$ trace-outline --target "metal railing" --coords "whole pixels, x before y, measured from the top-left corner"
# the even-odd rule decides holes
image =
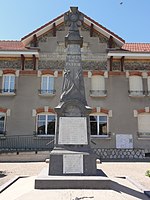
[[[46,90],[40,89],[38,90],[39,94],[44,95],[54,95],[56,92],[55,88],[54,90]]]
[[[107,94],[107,90],[90,90],[90,94],[91,96],[95,96],[99,97],[102,96],[106,96]]]
[[[138,137],[141,138],[150,138],[150,132],[137,132]]]
[[[10,136],[4,135],[0,135],[0,152],[15,151],[34,151],[49,150],[53,148],[54,144],[54,137],[52,136],[43,136],[25,135],[16,135]]]
[[[138,91],[134,90],[128,90],[129,95],[132,96],[141,96],[146,95],[146,91],[136,90]]]
[[[0,93],[16,93],[16,89],[0,89]]]

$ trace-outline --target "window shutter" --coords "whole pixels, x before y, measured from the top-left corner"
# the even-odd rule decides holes
[[[130,91],[143,91],[143,87],[142,78],[141,76],[130,76],[129,79],[129,87]]]
[[[104,76],[92,76],[91,79],[91,89],[94,90],[105,90],[105,80]]]
[[[138,131],[142,133],[147,132],[149,133],[150,131],[150,114],[142,114],[144,115],[139,115],[138,118]]]

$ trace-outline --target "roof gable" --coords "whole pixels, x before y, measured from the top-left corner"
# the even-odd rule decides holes
[[[68,12],[65,12],[65,13],[61,15],[49,22],[37,29],[25,36],[20,40],[25,44],[23,45],[28,45],[33,38],[36,33],[36,37],[39,37],[49,31],[53,29],[53,27],[54,23],[56,27],[59,26],[64,23],[64,15]],[[81,12],[81,13],[84,17],[84,24],[90,27],[91,27],[92,24],[93,29],[103,35],[108,38],[113,37],[114,40],[117,45],[118,43],[118,46],[122,47],[122,46],[125,42],[122,38],[117,35],[109,30],[105,27],[101,25],[97,22],[92,19]]]

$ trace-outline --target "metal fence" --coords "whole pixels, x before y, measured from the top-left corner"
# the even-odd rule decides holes
[[[51,150],[53,148],[54,144],[54,137],[36,136],[32,135],[15,135],[11,136],[1,136],[0,139],[0,152],[15,151],[36,151]]]

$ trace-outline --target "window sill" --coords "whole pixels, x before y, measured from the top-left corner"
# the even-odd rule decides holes
[[[93,97],[106,97],[107,95],[107,90],[90,90],[90,96]]]
[[[145,139],[143,140],[147,139],[145,140],[150,139],[150,133],[137,133],[138,135],[138,139]]]
[[[45,135],[47,134],[44,135],[40,134],[42,135],[34,134],[34,136],[39,138],[42,137],[42,138],[45,137],[43,138],[50,137],[54,137],[56,135]]]
[[[99,98],[103,98],[108,96],[106,94],[102,95],[95,95],[97,94],[93,95],[95,94],[90,94],[90,97]]]
[[[4,135],[0,134],[0,140],[6,139],[6,135]]]
[[[51,97],[57,95],[55,94],[51,93],[53,94],[47,93],[43,94],[39,93],[39,96],[47,97]]]
[[[141,97],[145,97],[147,95],[141,94],[137,95],[139,94],[129,94],[129,97],[134,97],[132,98],[136,97],[135,98]]]
[[[138,91],[134,90],[132,91],[129,90],[128,92],[130,97],[145,97],[146,95],[146,91]]]
[[[111,139],[111,135],[109,134],[107,135],[92,135],[89,137],[93,138],[104,139]]]
[[[11,92],[13,93],[0,93],[0,96],[15,96],[17,94],[15,93]]]

